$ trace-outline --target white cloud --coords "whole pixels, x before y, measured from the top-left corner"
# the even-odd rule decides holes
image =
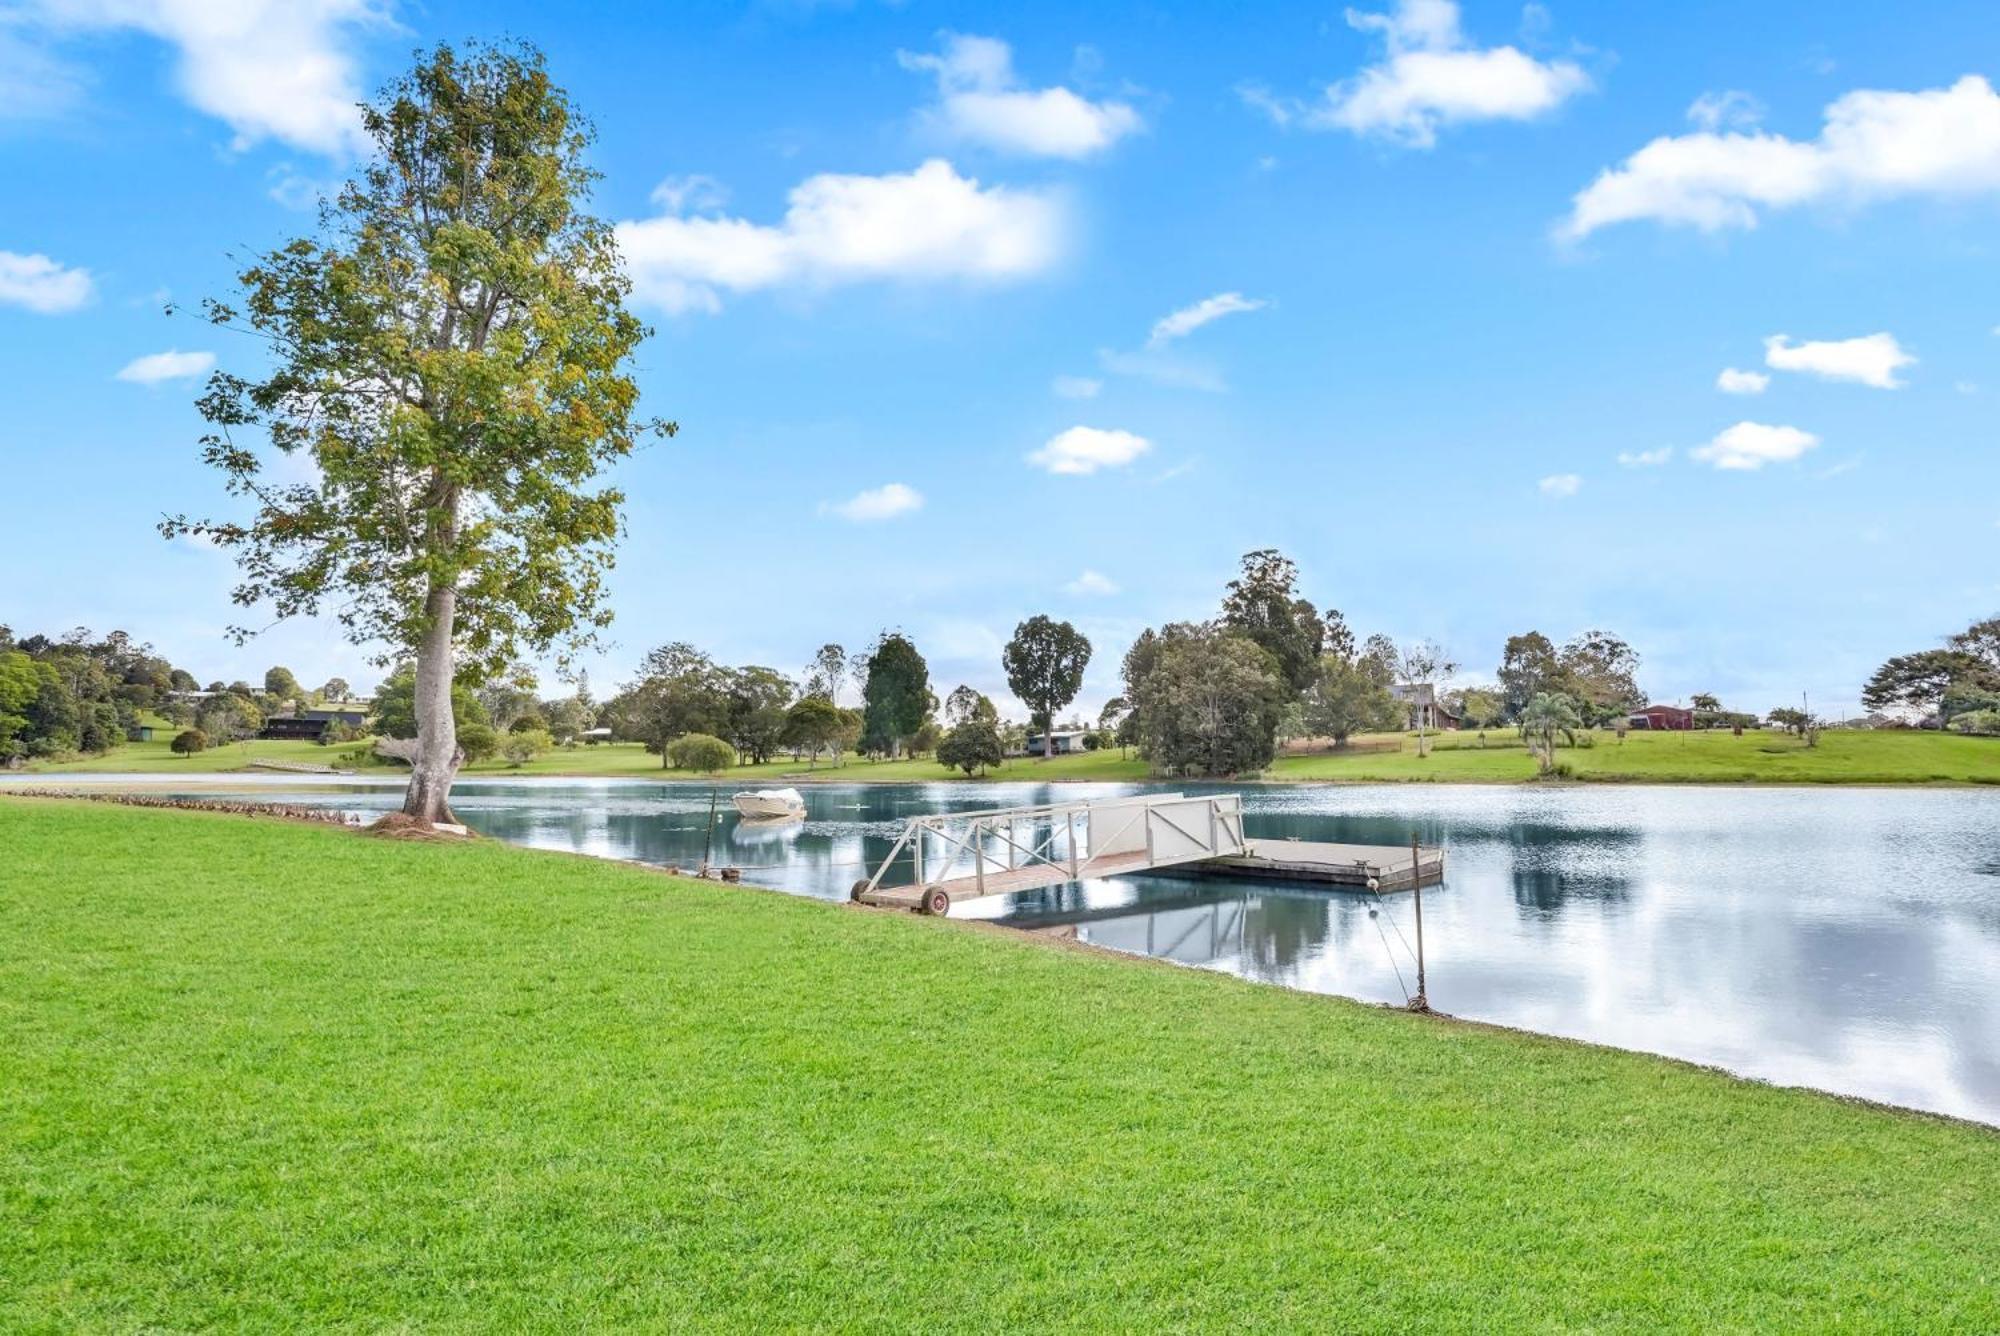
[[[1725,470],[1758,470],[1768,463],[1796,460],[1821,442],[1816,435],[1791,426],[1762,424],[1744,420],[1722,431],[1707,444],[1690,451],[1691,457]]]
[[[1722,392],[1737,395],[1758,395],[1768,387],[1770,377],[1765,373],[1734,368],[1726,368],[1717,375],[1716,388]]]
[[[362,99],[352,42],[360,28],[392,26],[379,0],[55,0],[38,0],[28,13],[54,31],[137,29],[172,45],[178,53],[176,81],[185,100],[234,129],[238,148],[273,138],[299,148],[335,156],[351,154],[365,145],[357,104]]]
[[[1028,457],[1028,461],[1056,475],[1088,475],[1103,469],[1127,466],[1151,449],[1151,442],[1131,432],[1074,426],[1056,435]]]
[[[215,355],[206,351],[184,352],[171,350],[137,357],[116,373],[116,379],[146,385],[155,385],[166,381],[193,378],[210,369],[215,363]]]
[[[854,522],[874,522],[890,519],[922,508],[925,500],[917,490],[899,482],[892,482],[877,488],[865,490],[842,502],[821,504],[822,513],[829,513]]]
[[[1583,480],[1579,475],[1572,473],[1564,473],[1543,477],[1537,484],[1539,490],[1543,495],[1558,499],[1562,499],[1575,496],[1581,488]]]
[[[667,177],[650,192],[650,200],[668,214],[705,213],[719,210],[728,200],[728,189],[714,178],[701,173]]]
[[[1438,129],[1451,124],[1491,120],[1525,120],[1544,114],[1591,85],[1583,69],[1568,60],[1539,61],[1513,46],[1478,48],[1469,44],[1459,24],[1459,9],[1454,0],[1399,0],[1391,14],[1373,14],[1347,10],[1347,22],[1356,29],[1381,33],[1385,46],[1384,60],[1327,89],[1324,103],[1300,114],[1301,122],[1311,128],[1340,129],[1361,135],[1378,135],[1409,146],[1427,148],[1434,144]],[[1240,90],[1240,94],[1284,123],[1290,115],[1261,90]]]
[[[15,305],[43,314],[55,314],[76,310],[88,302],[93,294],[93,283],[88,270],[65,266],[43,254],[21,254],[0,249],[0,305]]]
[[[1968,195],[2000,191],[2000,97],[1984,77],[1968,75],[1949,87],[1915,92],[1856,90],[1828,105],[1820,136],[1805,142],[1766,132],[1718,132],[1714,129],[1656,139],[1598,177],[1574,198],[1571,215],[1558,229],[1558,236],[1573,240],[1612,224],[1647,219],[1712,231],[1756,227],[1761,212],[1821,202],[1855,203],[1906,195]]]
[[[1063,586],[1066,593],[1079,596],[1111,596],[1120,592],[1120,588],[1114,581],[1094,570],[1086,569],[1077,577]]]
[[[1775,335],[1765,339],[1766,364],[1775,369],[1807,373],[1829,380],[1850,381],[1882,389],[1900,388],[1906,383],[1896,377],[1896,371],[1917,361],[1916,357],[1903,349],[1889,332],[1879,332],[1872,335],[1836,341],[1811,341],[1795,344],[1785,335]]]
[[[956,139],[1022,155],[1078,159],[1106,150],[1120,139],[1143,128],[1143,120],[1131,106],[1117,101],[1093,102],[1062,86],[1030,90],[1019,86],[1008,44],[998,39],[946,33],[939,55],[898,51],[898,60],[905,69],[934,73],[938,86],[939,105],[926,114],[933,123]]]
[[[1622,466],[1630,468],[1657,467],[1665,465],[1671,459],[1673,452],[1672,447],[1661,447],[1656,449],[1640,451],[1621,451],[1617,456],[1617,462]]]
[[[1051,391],[1059,397],[1074,400],[1094,399],[1101,391],[1103,382],[1096,378],[1063,374],[1055,376],[1051,383]]]
[[[1760,122],[1764,114],[1763,105],[1751,94],[1738,90],[1705,92],[1688,109],[1687,118],[1705,131],[1715,131],[1724,127],[1748,128]]]
[[[1151,330],[1148,341],[1149,346],[1157,347],[1171,340],[1183,337],[1204,325],[1234,313],[1252,312],[1264,308],[1268,303],[1261,299],[1248,299],[1237,292],[1231,291],[1214,295],[1172,312],[1156,321]]]
[[[907,173],[877,176],[821,174],[792,188],[783,220],[770,226],[735,217],[670,215],[618,224],[618,239],[637,297],[675,312],[720,310],[720,291],[745,292],[792,284],[821,287],[875,280],[963,279],[997,281],[1027,277],[1049,268],[1062,252],[1067,216],[1058,198],[1049,192],[995,186],[986,188],[936,158]]]

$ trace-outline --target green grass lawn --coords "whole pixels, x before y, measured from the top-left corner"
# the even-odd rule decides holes
[[[1725,732],[1630,734],[1622,744],[1606,732],[1589,748],[1563,748],[1558,755],[1580,781],[1944,784],[2000,783],[2000,739],[1911,731],[1829,731],[1813,749],[1789,735],[1755,730],[1737,738]],[[1431,755],[1418,756],[1414,737],[1391,734],[1359,739],[1353,750],[1282,756],[1264,777],[1289,781],[1346,781],[1521,782],[1535,777],[1535,764],[1512,729],[1494,729],[1481,741],[1474,732],[1437,735]],[[192,758],[174,757],[165,741],[131,744],[103,756],[42,767],[53,772],[177,772],[198,775],[241,769],[256,759],[340,765],[346,747],[297,742],[254,742],[219,748]],[[496,758],[468,768],[469,775],[531,774],[692,778],[687,772],[667,771],[637,743],[557,749],[517,769]],[[785,756],[764,765],[737,767],[726,776],[733,782],[766,783],[797,778],[865,782],[941,781],[963,777],[930,759],[872,762],[850,758],[841,766],[808,767]],[[984,779],[1126,781],[1147,778],[1145,762],[1114,749],[1045,760],[1012,759]]]
[[[1751,1084],[1661,1060],[1423,1018],[941,922],[666,878],[637,868],[499,846],[410,844],[270,820],[0,798],[0,1329],[362,1329],[1258,1329],[1993,1330],[2000,1325],[2000,1133]]]

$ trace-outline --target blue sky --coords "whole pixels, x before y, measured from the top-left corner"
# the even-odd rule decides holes
[[[352,105],[430,41],[511,35],[533,40],[598,128],[599,212],[619,222],[651,338],[638,357],[646,410],[678,419],[683,434],[620,467],[630,526],[613,585],[618,624],[591,678],[608,690],[652,643],[687,638],[728,660],[797,669],[824,640],[860,647],[887,625],[913,634],[942,693],[961,680],[1003,695],[998,649],[1016,620],[1040,611],[1075,620],[1098,646],[1083,703],[1113,694],[1122,651],[1141,626],[1209,614],[1242,551],[1278,545],[1359,631],[1438,639],[1485,679],[1509,633],[1612,628],[1643,653],[1642,683],[1662,700],[1712,690],[1736,707],[1851,706],[1872,666],[2000,608],[2000,459],[1994,446],[2000,327],[2000,18],[1989,4],[1405,4],[1357,14],[1334,6],[711,4],[582,7],[321,0],[230,6],[193,0],[0,0],[0,347],[5,350],[3,619],[20,630],[124,626],[207,678],[257,675],[269,663],[372,683],[365,652],[302,623],[234,648],[228,558],[154,533],[161,512],[221,510],[219,482],[198,464],[193,399],[205,366],[255,367],[256,349],[159,306],[229,294],[238,260],[311,227],[310,199],[352,166]]]

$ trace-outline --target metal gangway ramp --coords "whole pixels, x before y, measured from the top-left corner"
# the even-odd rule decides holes
[[[942,915],[963,900],[1053,886],[1088,878],[1127,874],[1247,854],[1240,795],[1189,796],[1173,793],[911,817],[873,876],[854,885],[851,898],[862,903]],[[885,885],[900,863],[908,864],[908,884]]]

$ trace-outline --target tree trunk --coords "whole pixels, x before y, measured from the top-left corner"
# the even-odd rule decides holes
[[[453,713],[455,588],[445,585],[432,587],[425,603],[428,625],[418,649],[415,677],[415,711],[418,730],[417,750],[403,811],[416,820],[429,824],[457,822],[448,802],[450,790],[463,758],[457,739]]]

